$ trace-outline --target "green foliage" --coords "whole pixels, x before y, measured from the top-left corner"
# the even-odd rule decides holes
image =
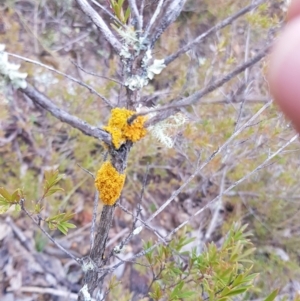
[[[69,220],[73,218],[74,214],[72,213],[59,213],[59,214],[49,217],[45,220],[47,223],[50,230],[54,230],[58,229],[59,230],[64,234],[66,235],[69,229],[71,229],[77,227],[73,224],[68,222]]]
[[[274,290],[268,297],[263,300],[266,301],[273,301],[276,297],[278,293],[278,290]]]
[[[254,13],[247,16],[247,20],[253,27],[262,29],[260,28],[267,29],[271,27],[269,26],[274,26],[278,24],[279,20],[275,17],[277,16],[272,17],[268,16],[267,12],[268,12],[269,5],[267,3],[263,3],[265,4],[260,5],[258,10]]]
[[[206,249],[200,254],[196,248],[191,249],[188,245],[195,239],[189,238],[185,232],[182,233],[177,237],[167,246],[161,245],[154,249],[151,242],[145,243],[144,248],[148,250],[145,256],[151,267],[153,279],[150,285],[151,289],[149,296],[155,300],[161,300],[166,297],[169,300],[195,300],[195,295],[200,296],[197,300],[223,301],[232,300],[235,296],[243,294],[253,287],[253,282],[258,274],[252,272],[253,264],[250,257],[254,250],[251,246],[248,233],[245,233],[246,225],[242,226],[235,224],[231,229],[227,235],[223,245],[219,248],[213,243],[208,244]],[[265,300],[271,300],[277,295],[275,291]]]
[[[62,179],[64,178],[64,176],[63,174],[59,174],[59,172],[60,171],[56,170],[45,171],[44,193],[41,199],[43,199],[46,197],[50,196],[59,191],[63,191],[63,189],[59,187],[57,187],[57,183]]]
[[[16,189],[11,195],[5,188],[1,187],[0,188],[0,214],[7,212],[12,205],[16,205],[16,210],[18,211],[20,210],[19,201],[24,197],[23,195],[23,191],[20,189]]]
[[[126,24],[130,15],[130,9],[129,5],[125,11],[124,12],[123,3],[124,5],[124,0],[110,0],[110,3],[112,7],[112,11],[113,10],[115,15],[121,23]]]
[[[34,239],[35,245],[35,249],[39,252],[43,252],[44,249],[48,242],[48,238],[46,237],[45,236],[41,231],[37,231],[35,234]]]
[[[30,213],[44,215],[44,219],[58,217],[48,223],[54,230],[63,218],[60,212],[72,212],[75,208],[85,214],[91,212],[93,196],[93,180],[75,165],[79,164],[93,173],[98,166],[103,149],[92,139],[60,122],[48,114],[42,115],[31,108],[27,111],[25,101],[15,102],[17,108],[23,111],[22,118],[18,118],[17,111],[14,106],[1,103],[0,115],[2,123],[1,138],[7,138],[12,129],[5,130],[5,125],[14,124],[21,133],[32,135],[32,142],[19,137],[1,148],[0,162],[2,170],[0,181],[7,191],[14,191],[16,187],[23,187],[26,197],[25,205]],[[253,241],[257,250],[252,258],[254,271],[261,274],[255,281],[256,291],[247,290],[247,300],[261,298],[261,292],[284,286],[291,279],[298,277],[298,262],[300,246],[297,214],[299,207],[298,197],[300,192],[298,181],[299,154],[296,147],[288,150],[250,179],[232,191],[232,195],[224,195],[224,200],[233,204],[235,209],[231,216],[226,216],[221,232],[224,237],[233,220],[239,219],[243,216],[254,236]],[[145,173],[145,164],[141,164],[141,154],[146,154],[150,165],[149,184],[145,193],[145,211],[151,214],[194,169],[192,162],[196,162],[200,153],[202,162],[233,133],[240,103],[203,104],[186,109],[191,116],[184,131],[179,133],[173,149],[160,148],[156,141],[148,137],[132,149],[128,164],[128,178],[123,194],[134,207],[142,186],[138,181]],[[144,89],[143,95],[148,96],[160,90],[168,93],[158,98],[167,103],[177,95],[192,93],[245,60],[245,39],[247,28],[251,28],[249,46],[250,56],[263,45],[261,36],[277,22],[276,11],[270,6],[281,5],[282,1],[274,0],[269,6],[264,5],[201,43],[190,53],[169,65],[160,76]],[[274,105],[257,122],[246,129],[228,150],[233,156],[226,162],[218,158],[214,159],[202,173],[201,177],[186,189],[187,197],[193,197],[193,187],[199,191],[200,186],[206,189],[202,180],[211,179],[218,183],[218,174],[224,164],[229,164],[230,169],[226,177],[226,183],[234,183],[254,168],[281,145],[292,133]],[[0,43],[6,44],[8,51],[37,59],[32,43],[33,39],[38,39],[39,51],[45,46],[56,49],[83,33],[80,29],[68,28],[68,24],[78,23],[80,14],[75,14],[70,1],[50,0],[37,6],[38,16],[53,15],[55,22],[60,22],[61,11],[65,11],[62,30],[57,31],[50,22],[45,21],[43,26],[34,28],[30,14],[20,13],[20,5],[14,7],[15,1],[8,0],[9,9],[2,12],[1,21],[8,25],[4,34],[0,34]],[[183,44],[252,1],[212,0],[191,0],[186,3],[193,5],[186,18],[181,17],[178,22],[170,26],[155,49],[161,58],[174,52]],[[60,107],[96,126],[104,124],[109,113],[95,96],[88,94],[84,89],[34,65],[24,64],[23,71],[28,73],[33,83],[37,83],[50,98]],[[158,298],[179,296],[183,292],[198,292],[190,300],[202,295],[202,291],[188,279],[193,279],[186,269],[181,269],[180,261],[191,257],[191,251],[175,249],[176,243],[170,252],[160,250],[167,269],[172,271],[175,286],[171,287],[171,280],[162,272],[165,283],[158,277],[151,287],[151,294],[157,292]],[[87,63],[86,68],[108,77],[119,78],[118,59],[110,55],[111,50],[102,45],[96,48],[98,35],[92,32],[87,39],[75,44],[73,51]],[[250,85],[242,92],[256,95],[257,99],[266,96],[268,90],[261,67],[254,66],[249,74]],[[48,187],[35,180],[43,173],[46,166],[57,166],[58,163],[61,171],[68,173],[68,178],[61,184]],[[98,91],[116,103],[116,96],[119,88],[115,83],[82,74],[84,81],[96,87]],[[242,80],[242,76],[202,100],[208,102],[220,99],[234,92]],[[265,245],[275,245],[285,249],[293,262],[284,262],[271,254],[257,254]],[[123,24],[127,24],[130,11],[126,6],[128,1],[112,0],[113,13]],[[257,111],[262,105],[245,102],[240,125]],[[111,290],[113,300],[130,300],[130,293],[119,285]],[[70,67],[68,53],[56,52],[63,63],[59,65],[61,71],[66,70],[77,77],[76,71]],[[20,210],[19,199],[14,204],[0,194],[0,212],[6,212],[10,207]],[[160,226],[171,228],[174,211],[165,211]],[[211,263],[217,271],[197,280],[204,288],[204,278],[210,286],[210,277],[215,277],[221,272]],[[159,272],[160,263],[156,261],[157,251],[152,251],[151,260],[154,271]],[[230,273],[236,273],[231,262],[228,274],[223,281],[225,295]],[[219,256],[220,249],[215,249],[209,245],[206,249]],[[47,149],[47,157],[43,158],[35,151]],[[36,249],[43,250],[43,244],[36,238]],[[182,270],[191,277],[184,280],[179,275]],[[247,264],[244,273],[251,268],[251,263],[241,262],[240,266]],[[213,292],[223,285],[221,281],[211,288]],[[239,257],[239,249],[227,257]],[[201,190],[196,196],[203,206]],[[61,187],[67,195],[61,200]],[[169,263],[173,257],[179,261],[174,264]],[[48,140],[53,140],[52,147],[48,146]],[[206,288],[207,295],[199,298],[207,298],[210,290]],[[20,171],[28,164],[27,172]],[[184,256],[175,252],[188,252]],[[58,80],[60,84],[50,84]],[[15,150],[17,144],[19,153]]]
[[[57,185],[60,180],[64,178],[64,174],[59,174],[58,170],[51,170],[45,172],[45,177],[43,189],[43,195],[39,200],[35,202],[34,206],[34,210],[33,214],[40,215],[44,209],[42,202],[48,197],[60,191],[64,190]],[[15,205],[15,210],[18,212],[24,210],[28,214],[30,214],[26,208],[26,203],[24,194],[22,190],[18,188],[11,194],[4,188],[0,186],[0,214],[7,212],[9,208],[13,205]],[[75,228],[76,226],[68,221],[74,217],[74,213],[59,213],[48,217],[44,219],[48,226],[50,230],[55,230],[57,229],[61,232],[66,235],[69,229]],[[41,218],[39,215],[39,219]]]

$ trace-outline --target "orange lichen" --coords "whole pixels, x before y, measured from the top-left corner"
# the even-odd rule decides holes
[[[124,185],[125,179],[126,178],[125,174],[120,174],[112,165],[109,161],[105,161],[102,165],[100,169],[98,170],[97,175],[95,181],[95,185],[99,193],[99,197],[102,202],[106,205],[110,205],[110,206],[114,205],[120,196],[122,190]]]
[[[122,108],[116,108],[112,109],[110,118],[108,124],[104,129],[109,132],[112,136],[112,141],[115,148],[118,149],[121,145],[123,143],[127,140],[134,142],[138,141],[146,135],[147,131],[144,127],[144,122],[146,121],[146,117],[142,116],[138,116],[131,124],[128,124],[128,120],[131,116],[135,114],[136,112]]]

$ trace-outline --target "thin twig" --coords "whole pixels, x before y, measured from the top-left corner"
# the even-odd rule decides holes
[[[251,28],[250,24],[248,24],[246,41],[245,48],[244,62],[246,62],[248,60],[249,56],[249,46],[250,42]],[[243,94],[243,98],[239,108],[237,119],[236,123],[235,128],[238,128],[240,120],[241,119],[245,103],[246,103],[246,88],[245,91],[241,94]],[[244,79],[245,85],[247,85],[249,78],[249,68],[246,68],[244,72]],[[252,13],[253,15],[253,10]],[[252,2],[253,4],[253,1]]]
[[[54,68],[39,62],[22,56],[7,52],[6,53],[11,56],[22,60],[26,62],[34,64],[40,66],[56,73],[63,76],[76,83],[86,88],[92,93],[96,95],[102,99],[109,107],[113,107],[113,106],[108,99],[107,99],[102,95],[95,90],[95,89],[79,80],[71,76],[59,71]]]
[[[67,49],[69,48],[70,50],[70,46],[82,40],[83,40],[88,37],[91,33],[90,31],[86,32],[85,32],[77,37],[69,41],[65,44],[63,46],[55,47],[53,50],[56,52],[58,52],[62,50],[63,49]]]
[[[20,203],[21,208],[25,213],[33,222],[47,237],[51,242],[68,256],[78,263],[79,264],[81,264],[81,262],[80,258],[75,257],[74,255],[67,250],[54,239],[40,224],[27,210],[24,205],[25,200],[23,199],[21,199],[19,203]]]
[[[155,22],[157,18],[161,11],[163,3],[164,3],[164,0],[160,0],[157,6],[155,11],[152,16],[145,30],[144,36],[147,37],[151,29],[151,28]]]
[[[131,12],[133,14],[137,21],[137,27],[138,31],[141,31],[142,28],[141,17],[138,10],[136,0],[128,0]]]
[[[81,66],[76,63],[77,62],[71,61],[71,63],[75,65],[77,67],[82,71],[87,74],[97,77],[106,79],[114,82],[122,86],[123,86],[125,85],[121,82],[119,80],[104,76],[100,75],[99,75],[96,73],[89,71],[88,71]]]
[[[201,104],[209,105],[211,104],[215,105],[222,104],[241,104],[244,100],[248,103],[246,104],[254,104],[265,103],[269,101],[269,98],[264,96],[259,95],[255,96],[256,95],[244,95],[246,96],[241,96],[233,97],[232,99],[228,98],[222,99],[224,98],[209,99],[205,100],[201,100]]]
[[[151,266],[149,265],[140,263],[132,260],[128,260],[120,258],[118,255],[114,255],[115,257],[121,261],[123,261],[125,263],[130,263],[145,267],[150,268]]]
[[[111,238],[110,239],[106,245],[107,248],[115,243],[119,238],[124,237],[124,236],[128,231],[129,233],[129,229],[127,228],[122,229],[120,232],[119,232],[116,234]]]
[[[64,122],[79,130],[85,134],[101,140],[111,146],[111,135],[105,131],[99,128],[90,125],[84,121],[75,116],[74,116],[59,108],[49,99],[43,94],[27,83],[27,87],[24,89],[20,89],[20,91],[30,98],[32,101],[48,111],[55,117],[63,122]]]
[[[167,65],[174,61],[176,59],[181,55],[185,53],[190,50],[193,46],[210,35],[225,27],[229,25],[238,18],[254,9],[261,4],[267,1],[265,0],[258,0],[246,7],[224,20],[219,23],[204,33],[199,36],[191,42],[181,48],[176,52],[175,53],[170,55],[164,60],[164,64]]]
[[[140,218],[135,215],[119,203],[116,205],[119,207],[125,212],[130,215],[134,217],[144,225],[139,227],[138,228],[140,228],[139,232],[139,234],[143,227],[145,227],[150,230],[165,244],[167,244],[162,235],[155,229],[151,226],[150,226],[148,222],[146,222]],[[120,249],[122,249],[131,239],[135,234],[136,233],[134,233],[137,228],[134,228],[136,229],[133,229],[126,239],[123,240],[120,244]]]
[[[10,216],[7,216],[5,220],[6,222],[11,228],[16,236],[17,236],[21,243],[25,247],[27,251],[32,252],[33,252],[33,249],[29,241],[29,240],[24,234],[15,224],[11,218]]]
[[[141,24],[141,29],[143,29],[143,21],[144,23],[143,17],[145,4],[145,0],[140,0],[141,4],[140,5],[140,14],[139,12]]]
[[[236,67],[234,70],[223,77],[213,82],[213,83],[188,97],[178,101],[173,105],[186,106],[191,105],[195,103],[205,95],[212,92],[213,91],[222,86],[240,73],[242,72],[253,65],[258,62],[267,55],[271,47],[272,46],[268,45],[265,47],[260,51],[251,59],[250,59],[246,62]]]
[[[95,177],[93,173],[88,170],[84,168],[79,164],[77,163],[76,165],[86,173],[90,175],[94,180],[95,178]]]

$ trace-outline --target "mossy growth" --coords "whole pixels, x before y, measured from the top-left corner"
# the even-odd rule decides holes
[[[120,196],[122,190],[124,185],[125,179],[126,178],[125,174],[120,174],[112,165],[109,161],[105,161],[102,165],[100,169],[98,170],[95,182],[96,187],[99,192],[99,197],[102,202],[106,205],[110,205],[110,206],[114,205]]]
[[[138,116],[130,125],[127,120],[137,112],[129,110],[122,108],[114,108],[111,112],[111,116],[109,120],[108,124],[104,129],[112,135],[112,141],[115,148],[117,149],[127,140],[134,142],[138,141],[146,135],[147,131],[144,127],[144,124],[147,118],[143,116]]]

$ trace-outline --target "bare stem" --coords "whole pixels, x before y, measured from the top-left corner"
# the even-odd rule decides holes
[[[110,77],[103,76],[93,72],[89,71],[88,71],[81,66],[76,63],[77,62],[71,61],[73,65],[74,64],[77,67],[82,71],[87,74],[89,74],[93,76],[106,79],[114,82],[122,86],[124,86],[124,84],[118,80]]]
[[[136,0],[128,0],[130,7],[131,13],[133,14],[137,21],[137,28],[140,32],[142,28],[141,17],[138,10]]]
[[[153,14],[147,26],[145,31],[144,36],[147,37],[151,28],[155,22],[157,18],[161,11],[164,1],[165,0],[160,0],[158,4],[157,5],[156,9]]]

